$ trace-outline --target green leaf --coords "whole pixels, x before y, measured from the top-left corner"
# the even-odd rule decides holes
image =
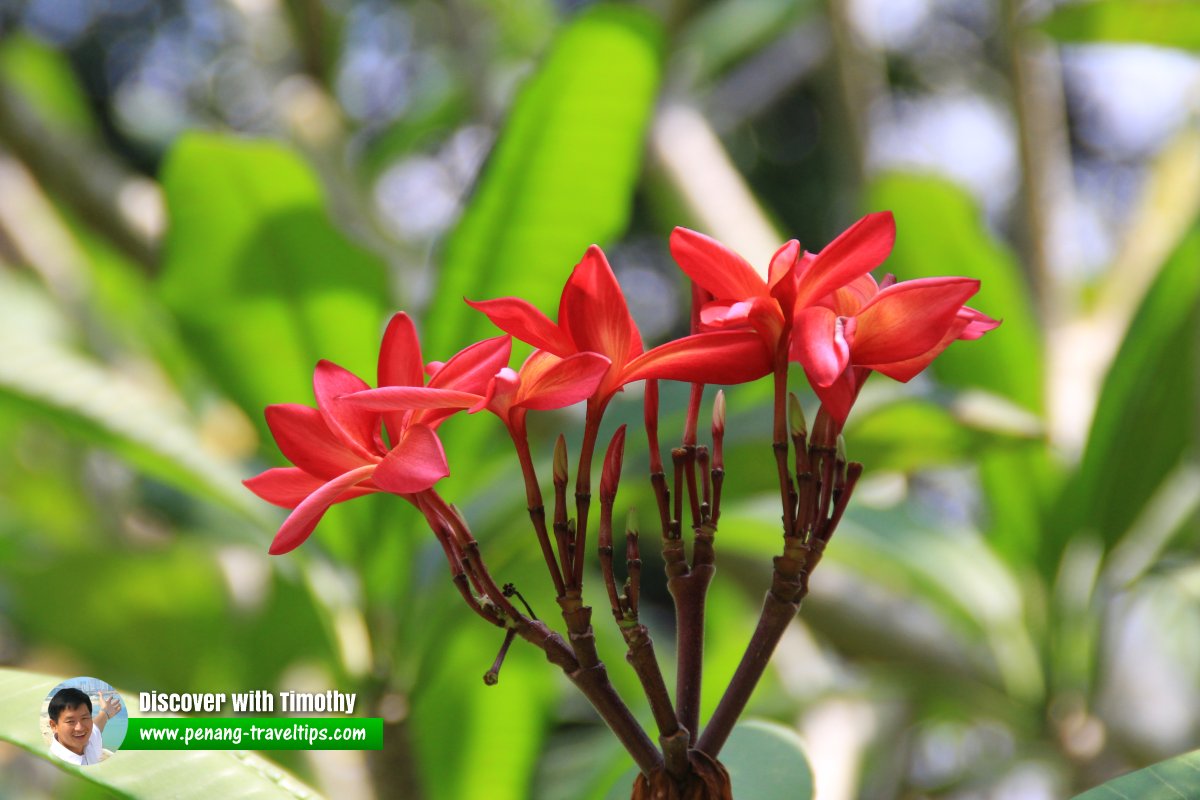
[[[0,272],[0,402],[13,410],[46,418],[73,433],[115,452],[145,473],[191,493],[199,493],[242,512],[261,522],[267,518],[240,484],[240,473],[234,466],[207,452],[176,398],[160,395],[105,365],[73,350],[66,342],[68,325],[38,286]]]
[[[813,795],[813,778],[802,742],[794,730],[766,720],[749,720],[735,726],[718,758],[730,774],[733,797],[760,800],[810,800]],[[623,775],[606,795],[606,800],[624,800],[629,794],[637,773],[636,768]]]
[[[556,692],[556,669],[542,654],[522,641],[515,641],[503,664],[497,686],[486,686],[481,678],[492,664],[505,634],[461,609],[469,619],[460,619],[454,628],[442,629],[437,651],[432,653],[414,691],[411,721],[414,727],[414,747],[420,762],[424,794],[431,800],[454,800],[471,797],[486,797],[492,800],[521,800],[528,796]]]
[[[1118,42],[1127,43],[1140,43],[1195,50],[1200,50],[1200,6],[1191,0],[1102,0],[1098,2],[1062,4],[1036,27],[1061,42],[1070,43]]]
[[[1096,531],[1110,547],[1127,531],[1165,478],[1194,447],[1200,432],[1200,390],[1195,379],[1200,367],[1200,226],[1186,237],[1162,269],[1135,316],[1104,381],[1086,448],[1077,476],[1065,495],[1063,524],[1054,526],[1065,536],[1079,530]]]
[[[845,433],[850,459],[870,465],[871,470],[888,470],[911,471],[918,468],[953,463],[965,459],[973,446],[982,438],[958,421],[947,411],[932,403],[920,400],[908,400],[887,405],[860,417],[852,416]]]
[[[329,221],[317,179],[297,155],[277,143],[236,139],[208,134],[189,134],[180,139],[168,157],[162,176],[170,217],[161,290],[190,347],[220,384],[265,430],[261,409],[269,403],[312,402],[311,373],[318,359],[329,359],[369,380],[375,375],[375,358],[388,302],[384,263],[347,240]]]
[[[178,800],[246,797],[288,800],[318,797],[314,791],[277,766],[256,755],[240,751],[119,751],[103,764],[87,767],[76,767],[51,757],[37,725],[32,723],[50,691],[64,679],[18,670],[0,668],[0,706],[10,712],[0,716],[0,739],[11,743],[88,782],[104,788],[118,798],[149,798],[169,796]]]
[[[7,37],[0,48],[0,79],[19,91],[46,121],[60,129],[66,129],[74,133],[91,135],[96,131],[88,100],[65,55],[33,38],[20,34]]]
[[[967,193],[946,180],[927,176],[894,173],[881,176],[870,187],[868,197],[870,210],[892,209],[896,217],[897,237],[895,249],[883,268],[903,280],[952,274],[981,279],[981,288],[969,305],[1004,322],[1000,327],[978,341],[957,342],[940,355],[931,368],[940,380],[956,388],[979,387],[1000,395],[1032,412],[1042,411],[1042,347],[1031,300],[1016,257],[984,229],[981,213]]]
[[[766,49],[771,42],[793,31],[797,23],[815,10],[815,3],[792,0],[728,0],[708,5],[699,10],[681,38],[680,49],[695,61],[694,67],[698,78],[718,75],[740,60]]]
[[[426,319],[434,323],[424,331],[429,357],[445,358],[467,342],[495,334],[487,319],[463,304],[463,296],[478,299],[517,295],[546,310],[555,308],[562,283],[590,244],[609,242],[621,234],[627,225],[637,180],[645,130],[654,104],[659,77],[659,26],[651,16],[631,7],[600,5],[588,9],[562,31],[540,68],[520,92],[476,192],[446,247],[436,295]]]
[[[794,731],[781,725],[763,720],[752,720],[736,725],[720,757],[731,775],[734,797],[755,798],[759,800],[809,800],[813,793],[813,777],[805,755],[803,744]]]
[[[1113,780],[1076,796],[1074,800],[1162,800],[1175,800],[1200,796],[1200,749],[1159,763]]]

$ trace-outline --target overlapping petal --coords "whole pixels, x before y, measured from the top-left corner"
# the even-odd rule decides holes
[[[894,246],[895,236],[894,218],[890,210],[867,215],[859,220],[803,265],[798,274],[795,302],[795,308],[807,306],[873,270],[885,261]]]
[[[585,400],[594,393],[607,372],[611,362],[607,357],[593,352],[578,353],[563,359],[543,351],[535,351],[521,368],[519,375],[519,382],[514,405],[533,410],[548,410],[562,408]]]
[[[296,404],[280,404],[267,407],[265,414],[268,425],[283,455],[293,464],[318,478],[328,480],[363,464],[364,458],[326,426],[323,416],[319,410]]]
[[[642,354],[643,346],[640,333],[630,313],[618,282],[602,250],[594,245],[588,249],[567,280],[560,298],[557,324],[528,302],[514,298],[468,302],[472,307],[485,313],[497,327],[547,353],[566,360],[576,354],[593,353],[608,359],[609,363],[591,397],[602,406],[628,381],[625,377],[625,365]]]
[[[373,481],[381,490],[398,494],[413,494],[431,488],[438,480],[449,475],[449,468],[441,442],[430,427],[423,425],[412,425],[405,432],[399,443],[389,451],[374,471]]]
[[[696,283],[711,292],[717,300],[736,300],[769,296],[768,286],[759,273],[741,256],[709,236],[686,228],[676,227],[670,236],[670,249],[673,257],[684,273]]]
[[[669,342],[652,349],[630,363],[624,376],[626,382],[647,379],[660,379],[728,385],[741,383],[757,379],[770,372],[772,365],[771,355],[758,333],[740,330],[736,331],[719,331],[697,334]]]
[[[306,540],[329,507],[340,500],[345,499],[344,495],[357,484],[371,477],[375,469],[374,464],[360,467],[337,476],[320,486],[295,507],[275,536],[269,549],[270,554],[277,555],[292,551]]]
[[[574,350],[574,344],[567,333],[529,302],[518,298],[506,297],[490,300],[474,301],[466,300],[468,305],[485,314],[496,327],[518,339],[539,348],[560,355],[567,354]]]
[[[967,278],[945,277],[901,282],[882,290],[855,315],[857,322],[853,344],[856,363],[864,365],[901,361],[918,356],[936,345],[954,325],[965,302],[979,290],[979,281]]]

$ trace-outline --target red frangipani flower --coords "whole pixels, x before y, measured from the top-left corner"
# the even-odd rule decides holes
[[[467,303],[486,314],[498,328],[533,346],[564,359],[588,351],[606,357],[610,363],[590,400],[601,410],[623,385],[646,377],[723,384],[740,383],[757,378],[769,371],[769,360],[756,338],[741,330],[685,337],[644,353],[640,332],[631,316],[621,289],[601,248],[593,245],[574,269],[562,291],[557,324],[527,301],[511,297]]]
[[[328,361],[320,361],[313,376],[317,409],[295,404],[270,405],[266,410],[267,422],[282,453],[296,466],[270,469],[244,483],[263,500],[293,510],[274,538],[269,553],[283,554],[304,543],[330,505],[381,490],[408,498],[431,487],[449,472],[442,446],[434,430],[453,410],[439,410],[382,414],[337,401],[338,397],[370,388],[354,374]],[[470,346],[442,365],[431,365],[437,372],[430,384],[470,391],[480,389],[509,358],[510,338],[499,337]],[[378,373],[381,384],[422,385],[423,379],[420,350],[412,324],[405,314],[397,314],[388,326],[381,349]]]
[[[679,266],[695,282],[715,298],[701,309],[701,324],[709,329],[754,328],[774,355],[789,332],[795,312],[875,268],[888,256],[894,241],[895,225],[890,211],[865,216],[844,232],[818,254],[804,253],[795,239],[785,243],[772,257],[766,279],[738,254],[706,235],[681,227],[673,231],[670,242],[671,252]]]
[[[504,365],[489,381],[485,390],[478,392],[440,388],[433,386],[391,386],[360,391],[343,397],[340,402],[365,410],[379,412],[451,413],[455,410],[467,409],[472,413],[487,409],[497,415],[510,430],[520,429],[526,411],[558,409],[585,400],[593,394],[609,368],[609,359],[596,353],[584,352],[561,358],[542,350],[535,350],[517,372]]]
[[[901,382],[910,381],[955,339],[976,339],[1001,323],[963,304],[979,290],[979,280],[959,277],[928,278],[897,283],[889,276],[882,287],[867,274],[795,313],[791,357],[802,365],[822,404],[839,424],[844,423],[856,396],[870,371],[877,371]]]

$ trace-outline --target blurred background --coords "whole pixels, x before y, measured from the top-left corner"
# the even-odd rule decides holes
[[[688,291],[665,246],[674,224],[706,231],[760,265],[789,237],[816,251],[867,210],[894,210],[899,241],[885,268],[901,278],[964,274],[984,281],[972,305],[1005,323],[982,341],[959,344],[907,387],[872,378],[845,433],[851,458],[866,463],[866,477],[750,710],[804,736],[821,800],[1036,800],[1066,797],[1126,771],[1200,746],[1200,59],[1200,6],[1188,2],[963,0],[663,0],[611,5],[567,0],[165,0],[0,0],[0,665],[63,677],[95,675],[123,691],[357,691],[364,715],[384,717],[386,751],[272,754],[322,794],[339,797],[602,799],[632,764],[578,696],[532,648],[514,646],[496,688],[481,683],[501,638],[465,608],[446,578],[441,553],[407,504],[377,495],[334,508],[300,551],[270,559],[265,550],[283,515],[243,490],[239,480],[282,462],[261,415],[267,403],[312,403],[311,368],[326,357],[373,381],[378,338],[390,313],[404,308],[419,321],[426,360],[441,360],[490,330],[460,299],[522,295],[551,313],[570,268],[593,241],[606,247],[649,345],[686,330]],[[708,631],[704,715],[713,708],[753,627],[779,537],[769,452],[769,387],[731,390],[728,473]],[[453,473],[442,494],[464,508],[499,580],[514,581],[542,617],[552,617],[553,591],[540,571],[511,457],[494,420],[458,417],[442,429]],[[105,794],[26,751],[22,710],[2,709],[0,796],[86,798]],[[649,714],[604,613],[596,626],[614,680],[644,719]],[[641,436],[631,436],[619,506],[651,507]],[[545,471],[559,429],[578,447],[578,415],[539,415],[534,450]],[[646,586],[660,656],[671,657],[671,615],[661,582]],[[634,386],[610,411],[605,430],[642,416]],[[647,581],[662,573],[646,545]]]

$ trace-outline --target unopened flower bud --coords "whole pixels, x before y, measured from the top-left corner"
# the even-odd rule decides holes
[[[788,398],[788,418],[790,434],[793,438],[807,435],[807,422],[800,402],[794,393],[789,393]]]
[[[565,485],[569,479],[568,466],[568,458],[565,438],[561,433],[556,440],[553,459],[553,479],[555,483]]]
[[[712,415],[712,431],[714,438],[723,435],[725,431],[726,413],[726,402],[723,390],[718,390],[714,399]]]
[[[606,499],[610,500],[615,497],[620,480],[626,429],[626,425],[621,425],[613,435],[606,453],[602,471],[600,486],[600,494],[602,501]]]

